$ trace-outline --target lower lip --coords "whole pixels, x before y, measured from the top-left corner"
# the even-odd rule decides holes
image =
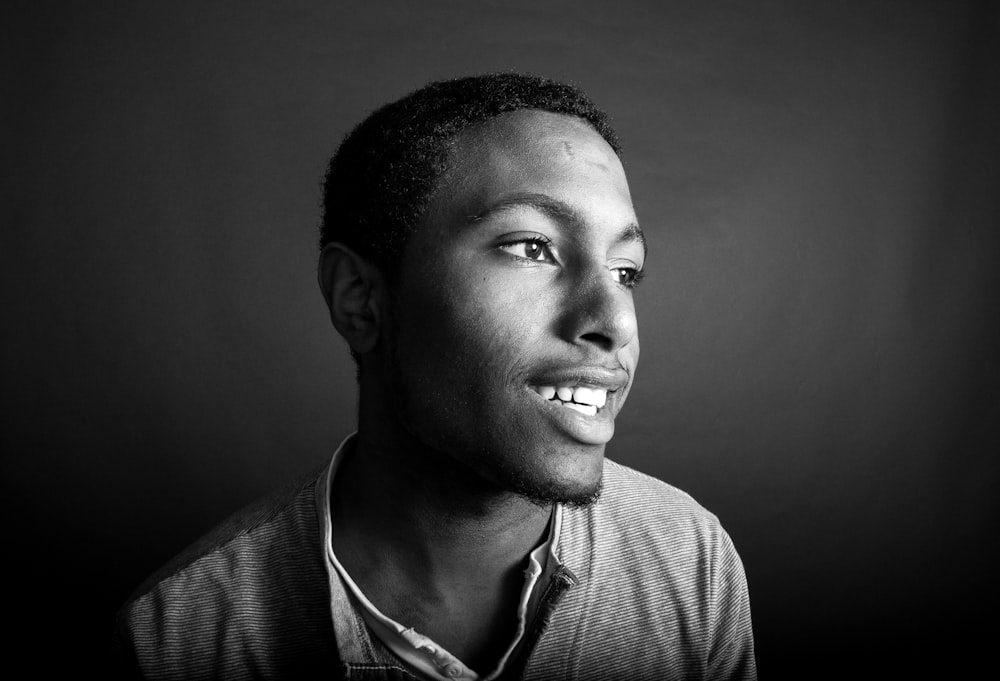
[[[564,406],[557,401],[545,399],[531,388],[526,389],[540,405],[548,418],[554,422],[557,427],[573,439],[583,444],[590,445],[603,445],[610,441],[614,433],[614,419],[607,405],[599,409],[595,415],[590,416]]]

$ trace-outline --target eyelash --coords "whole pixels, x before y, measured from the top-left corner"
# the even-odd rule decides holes
[[[629,289],[634,289],[643,279],[645,275],[644,271],[642,269],[630,268],[611,268],[612,272],[623,272],[628,273],[628,278],[624,281],[618,282]]]
[[[549,240],[539,237],[533,237],[508,242],[499,245],[500,249],[519,260],[529,262],[554,262],[555,260],[549,248]],[[609,269],[613,273],[624,274],[623,278],[617,282],[628,289],[633,289],[644,279],[644,271],[639,268],[617,267]],[[516,254],[507,249],[511,247],[522,245],[533,245],[538,246],[545,258],[533,258]]]
[[[519,260],[531,262],[554,262],[554,258],[549,248],[549,240],[539,237],[528,238],[520,239],[502,244],[498,247]],[[539,246],[543,255],[544,253],[544,259],[533,258],[519,255],[506,249],[514,246],[523,245],[528,245],[533,244]]]

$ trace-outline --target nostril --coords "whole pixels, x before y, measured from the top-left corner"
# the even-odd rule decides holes
[[[597,345],[603,349],[611,349],[614,341],[607,335],[595,332],[581,334],[580,339]]]

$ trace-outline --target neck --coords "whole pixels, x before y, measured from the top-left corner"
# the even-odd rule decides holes
[[[363,380],[358,434],[341,460],[331,489],[331,514],[334,550],[343,566],[366,595],[386,615],[429,636],[475,669],[491,669],[514,636],[516,607],[523,584],[526,555],[543,540],[551,513],[551,506],[542,506],[497,487],[462,462],[472,460],[425,445],[400,426],[386,401],[372,398]]]
[[[407,438],[392,437],[386,428],[365,428],[363,422],[351,452],[346,452],[335,479],[332,509],[334,524],[343,543],[362,551],[367,547],[383,562],[387,560],[446,583],[450,575],[476,573],[500,578],[511,569],[520,567],[525,556],[542,540],[552,511],[515,494],[499,490],[451,457]]]

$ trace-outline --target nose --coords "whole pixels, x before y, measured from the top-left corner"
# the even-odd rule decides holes
[[[565,340],[574,344],[595,346],[604,352],[613,353],[633,342],[637,336],[637,322],[632,294],[626,287],[616,281],[608,269],[601,267],[591,272],[581,281],[577,281],[573,289],[567,293],[562,322],[562,334]]]

